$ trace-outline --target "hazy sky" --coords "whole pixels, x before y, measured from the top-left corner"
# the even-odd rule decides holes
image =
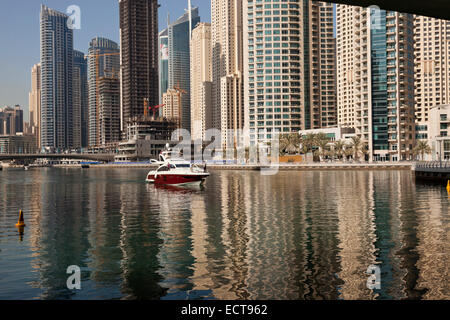
[[[39,30],[39,17],[41,4],[62,12],[66,12],[66,8],[72,5],[78,5],[81,9],[82,18],[81,25],[81,30],[74,30],[74,48],[86,53],[91,39],[97,36],[106,37],[119,43],[119,17],[118,0],[0,0],[0,108],[7,105],[19,104],[25,109],[25,117],[28,121],[28,94],[30,90],[30,71],[32,66],[39,62],[40,39]],[[172,21],[182,15],[187,7],[187,1],[173,0],[159,0],[160,5],[159,16],[160,30],[167,25],[167,15],[169,12]],[[192,6],[199,6],[202,21],[210,22],[210,0],[192,0]]]

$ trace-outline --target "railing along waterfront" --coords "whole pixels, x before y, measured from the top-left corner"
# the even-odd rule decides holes
[[[415,163],[414,167],[417,169],[450,169],[450,161],[446,160],[447,161],[427,161],[419,162]]]

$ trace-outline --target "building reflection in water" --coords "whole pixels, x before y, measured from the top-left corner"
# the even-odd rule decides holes
[[[166,295],[166,290],[159,284],[163,279],[158,272],[161,268],[158,258],[163,241],[160,236],[161,220],[157,205],[147,191],[145,184],[139,179],[126,183],[120,182],[120,201],[121,205],[120,210],[121,221],[120,226],[120,248],[122,252],[122,258],[120,262],[122,273],[122,279],[121,290],[124,295],[124,299],[159,299]],[[125,171],[119,176],[123,180]]]
[[[367,288],[367,276],[365,272],[371,265],[375,265],[376,261],[375,254],[376,249],[374,245],[376,238],[375,234],[374,213],[375,204],[374,195],[373,177],[372,173],[350,172],[334,173],[340,182],[334,186],[336,194],[336,205],[338,212],[338,227],[340,270],[338,276],[343,282],[339,288],[339,294],[341,299],[351,300],[358,299],[374,299],[376,295]]]
[[[18,292],[11,297],[53,299],[419,299],[448,299],[450,294],[448,283],[449,268],[448,229],[450,219],[448,195],[440,186],[424,185],[414,181],[408,171],[281,172],[274,176],[265,177],[256,172],[214,171],[203,190],[158,187],[142,182],[146,170],[69,170],[41,169],[13,175],[4,171],[0,185],[0,249],[2,253],[0,272],[11,276],[8,282],[0,277],[0,297],[9,297],[8,292]],[[66,288],[66,268],[75,264],[82,268],[82,291],[71,291]],[[381,268],[381,290],[367,289],[367,268],[374,264]],[[25,210],[27,225],[21,246],[13,227],[19,209]],[[21,275],[26,273],[26,282],[19,283]],[[20,184],[14,183],[15,179],[22,179]]]
[[[35,177],[40,184],[41,193],[40,198],[40,209],[39,218],[30,229],[32,236],[32,246],[35,258],[31,263],[32,267],[38,274],[38,279],[31,286],[39,286],[41,293],[39,299],[70,299],[75,294],[66,288],[67,276],[67,266],[76,265],[85,270],[89,247],[88,236],[89,225],[86,199],[79,197],[86,193],[87,184],[83,182],[86,176],[67,174],[64,180],[55,179],[52,173],[48,169],[37,172],[41,177]],[[81,276],[86,277],[86,272]]]
[[[147,185],[147,191],[153,201],[156,205],[155,212],[159,213],[160,228],[159,229],[159,235],[161,243],[157,257],[160,265],[158,273],[161,277],[160,287],[167,288],[166,299],[187,299],[188,293],[192,288],[192,284],[189,280],[193,273],[192,266],[194,259],[190,253],[192,246],[192,233],[190,204],[193,191],[189,189],[179,189],[181,188]]]
[[[95,171],[95,177],[96,183],[88,183],[88,191],[87,196],[88,200],[89,224],[89,240],[90,244],[89,257],[87,265],[90,272],[90,279],[94,284],[95,290],[108,291],[107,295],[101,298],[108,298],[121,297],[121,293],[118,289],[121,282],[121,278],[122,272],[120,266],[120,262],[122,255],[120,248],[120,234],[117,230],[121,224],[120,214],[121,202],[121,193],[120,184],[113,183],[107,183],[108,179],[117,179],[113,173],[111,177],[107,171]]]
[[[416,289],[423,294],[420,298],[430,300],[448,300],[450,297],[450,286],[449,282],[450,268],[450,255],[448,251],[450,240],[449,224],[450,220],[450,209],[447,192],[439,187],[433,186],[425,186],[421,185],[416,187],[415,208],[418,217],[416,226],[418,242],[417,248],[418,256],[416,263],[418,274]]]

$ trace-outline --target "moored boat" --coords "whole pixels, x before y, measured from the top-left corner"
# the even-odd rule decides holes
[[[173,157],[171,150],[165,151],[160,154],[159,168],[157,170],[151,171],[147,174],[146,182],[164,185],[174,185],[178,186],[181,185],[202,184],[210,174],[206,171],[206,167],[201,167],[184,160],[185,159]]]

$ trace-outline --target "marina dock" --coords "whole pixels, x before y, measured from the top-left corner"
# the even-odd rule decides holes
[[[412,168],[414,172],[416,178],[427,180],[436,181],[446,181],[450,180],[450,161],[440,162],[442,161],[436,161],[434,162],[422,162],[414,164]]]

